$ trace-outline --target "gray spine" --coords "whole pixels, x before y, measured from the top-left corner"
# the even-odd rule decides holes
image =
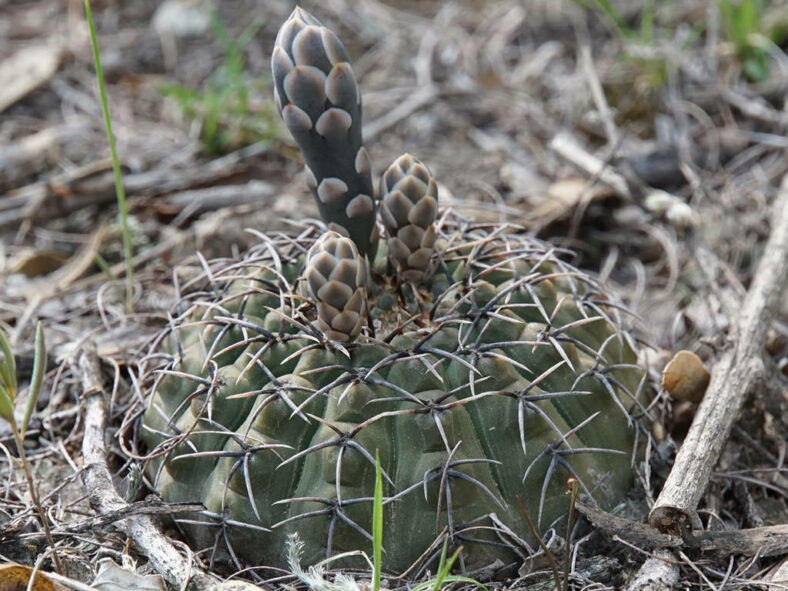
[[[321,216],[332,227],[340,226],[353,240],[362,254],[373,258],[377,248],[377,234],[375,230],[376,208],[370,161],[362,142],[362,114],[360,93],[346,52],[338,37],[302,8],[296,8],[279,31],[272,56],[272,65],[276,104],[285,123],[302,151],[306,165],[306,181],[316,197]]]

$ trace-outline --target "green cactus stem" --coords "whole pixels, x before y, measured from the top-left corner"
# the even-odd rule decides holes
[[[443,262],[428,288],[409,298],[383,291],[369,294],[369,314],[375,326],[375,338],[362,330],[355,340],[333,340],[314,331],[321,326],[318,307],[303,298],[302,269],[313,293],[338,278],[334,271],[319,270],[326,283],[312,277],[323,262],[306,262],[304,253],[325,252],[321,228],[306,228],[299,236],[267,241],[231,265],[217,260],[179,304],[185,310],[142,367],[150,391],[139,435],[151,458],[146,474],[157,491],[168,501],[202,501],[206,507],[202,525],[182,525],[195,549],[218,547],[220,556],[234,557],[240,565],[285,566],[285,539],[296,530],[304,542],[307,565],[344,551],[368,549],[377,451],[385,474],[385,568],[400,573],[421,557],[444,531],[453,546],[463,545],[465,567],[525,559],[537,546],[514,500],[520,494],[542,533],[561,526],[568,506],[564,492],[566,479],[573,476],[600,506],[611,508],[630,487],[643,415],[642,371],[637,366],[632,340],[621,326],[618,306],[586,275],[558,259],[554,250],[508,228],[475,224],[445,215],[435,237]],[[359,267],[345,274],[359,285]]]

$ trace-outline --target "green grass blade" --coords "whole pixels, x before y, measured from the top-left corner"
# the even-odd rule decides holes
[[[117,198],[121,221],[123,249],[126,266],[126,308],[128,312],[132,312],[134,287],[133,276],[132,253],[131,239],[125,195],[111,122],[108,105],[95,28],[89,0],[85,0],[85,10],[88,23],[103,114],[105,127],[109,143],[113,168]]]
[[[739,9],[739,17],[746,37],[750,34],[760,32],[760,20],[757,9],[755,0],[742,0]]]
[[[654,0],[645,0],[642,11],[640,29],[640,42],[646,45],[651,45],[654,39],[655,9],[655,5]]]
[[[462,548],[458,548],[448,560],[446,558],[448,541],[445,541],[442,550],[439,562],[437,575],[433,578],[427,581],[414,586],[411,591],[440,591],[443,585],[449,583],[458,582],[470,584],[478,587],[485,591],[487,591],[486,586],[472,578],[456,575],[449,575],[450,570],[461,552]]]
[[[443,584],[444,580],[448,575],[451,566],[459,553],[459,548],[448,562],[446,561],[447,549],[447,540],[445,540],[443,546],[439,562],[438,572],[433,581],[432,591],[440,591],[441,587]]]
[[[10,423],[14,423],[13,403],[4,386],[0,385],[0,417]]]
[[[722,16],[727,35],[736,46],[737,52],[741,52],[747,43],[747,32],[738,12],[730,0],[719,0],[718,7]]]
[[[16,372],[15,359],[9,343],[4,331],[0,330],[0,348],[3,358],[0,362],[0,383],[9,399],[13,402],[17,391]]]
[[[216,36],[221,46],[226,58],[232,56],[238,52],[238,46],[236,42],[232,40],[223,22],[217,12],[213,11],[210,16],[211,25]]]
[[[634,33],[626,24],[615,7],[610,0],[575,0],[585,7],[592,5],[605,16],[616,31],[618,35],[624,39],[633,39]]]
[[[432,591],[439,591],[444,583],[445,580],[449,575],[450,570],[453,564],[459,555],[461,548],[457,549],[448,561],[446,560],[447,548],[447,541],[444,541],[444,545],[442,551],[439,566],[438,573],[435,579]]]
[[[382,558],[383,511],[383,490],[381,469],[379,455],[376,449],[376,472],[374,494],[372,534],[373,536],[373,591],[379,591],[381,582]]]
[[[34,363],[28,398],[20,430],[22,438],[24,439],[30,418],[33,410],[36,406],[44,376],[46,372],[47,360],[47,355],[44,338],[42,322],[39,321],[36,328],[34,351]]]
[[[458,582],[459,583],[464,583],[473,585],[485,591],[487,591],[486,586],[480,582],[472,578],[459,575],[449,575],[442,578],[440,582],[441,585]],[[433,582],[429,581],[425,584],[428,586]],[[416,588],[414,587],[413,591],[416,591]]]

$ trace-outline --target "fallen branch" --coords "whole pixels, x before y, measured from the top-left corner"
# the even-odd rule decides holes
[[[108,511],[104,514],[74,523],[61,525],[51,531],[53,537],[62,537],[94,531],[105,527],[123,519],[139,515],[175,515],[181,513],[192,513],[201,511],[205,508],[200,504],[190,503],[165,503],[153,495],[143,500],[132,503],[121,509]],[[45,538],[43,534],[37,532],[18,536],[26,542]]]
[[[18,227],[23,223],[35,225],[53,219],[61,219],[74,212],[89,206],[103,205],[115,201],[114,180],[107,159],[102,159],[71,171],[59,174],[46,181],[39,181],[13,191],[0,201],[0,231]],[[270,146],[266,143],[257,143],[195,167],[189,168],[159,168],[123,176],[127,197],[168,195],[178,191],[218,184],[223,180],[247,170],[256,157]]]
[[[72,122],[56,125],[0,145],[0,192],[9,191],[25,179],[41,173],[57,163],[59,150],[66,144],[75,140],[86,124],[80,117],[78,125]]]
[[[570,576],[571,588],[594,588],[593,586],[589,587],[589,583],[602,580],[612,580],[621,569],[621,563],[615,558],[599,555],[578,559],[576,563],[572,565]],[[552,576],[543,570],[523,575],[515,582],[507,584],[505,588],[520,591],[556,591],[556,584]]]
[[[608,164],[587,151],[570,135],[564,132],[556,135],[549,143],[549,148],[557,154],[596,180],[612,189],[618,196],[627,201],[634,201],[634,196],[624,176],[617,172]]]
[[[179,210],[178,218],[184,218],[201,214],[207,211],[233,206],[248,204],[264,204],[268,198],[275,194],[276,188],[273,184],[258,180],[252,180],[244,184],[223,185],[182,191],[168,195],[163,201],[164,206]]]
[[[631,581],[627,587],[627,591],[666,591],[672,589],[679,583],[680,575],[678,565],[673,558],[673,554],[667,550],[657,550],[652,557],[647,559],[638,572],[635,578]]]
[[[396,106],[385,114],[372,121],[364,126],[363,133],[364,140],[369,143],[382,132],[395,125],[415,112],[434,102],[437,95],[437,90],[431,85],[420,89],[410,95]]]
[[[788,524],[777,525],[727,531],[694,531],[689,541],[693,544],[697,544],[697,548],[703,551],[710,551],[725,555],[738,554],[749,556],[776,556],[788,553]]]
[[[746,96],[732,89],[724,89],[721,94],[724,100],[738,109],[747,116],[768,123],[782,127],[788,125],[788,115],[769,106],[767,101],[763,97],[757,96]]]
[[[128,510],[129,506],[115,490],[107,463],[104,442],[107,414],[107,395],[102,384],[99,359],[94,347],[86,345],[79,360],[79,366],[83,386],[82,403],[85,421],[82,449],[84,468],[82,477],[91,507],[102,516],[115,514]],[[224,583],[217,578],[203,572],[184,558],[154,524],[149,515],[135,515],[116,522],[115,526],[132,539],[156,571],[170,584],[179,589],[188,589],[192,591],[214,591],[231,587],[237,589],[259,589],[253,585],[240,582]]]
[[[601,511],[578,500],[576,507],[595,527],[610,536],[614,536],[635,547],[646,550],[662,548],[672,548],[710,552],[727,556],[733,554],[768,557],[777,556],[788,553],[788,524],[726,531],[713,531],[693,530],[685,533],[684,538],[663,533],[648,525],[626,519]]]
[[[677,548],[683,546],[682,538],[660,532],[647,524],[625,519],[600,510],[579,500],[575,503],[577,510],[590,521],[593,526],[611,537],[615,536],[634,546],[644,550],[650,550],[660,548]]]
[[[788,175],[785,175],[774,205],[772,231],[748,292],[740,308],[741,312],[727,338],[727,348],[713,367],[711,382],[684,442],[679,449],[671,472],[649,516],[650,524],[661,531],[677,534],[686,532],[691,529],[697,505],[707,485],[711,473],[728,438],[746,395],[763,369],[762,353],[766,335],[778,298],[784,293],[788,274]]]

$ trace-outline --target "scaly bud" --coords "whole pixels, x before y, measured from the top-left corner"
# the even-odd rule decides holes
[[[343,342],[353,341],[360,333],[366,313],[366,263],[359,254],[353,241],[333,231],[328,231],[313,245],[308,254],[304,273],[309,291],[318,311],[317,325],[328,339]]]
[[[433,222],[436,218],[438,193],[437,186],[425,165],[408,153],[397,159],[387,170],[381,180],[381,216],[387,235],[388,255],[406,281],[417,283],[429,276],[436,236]]]
[[[278,32],[272,56],[275,101],[284,121],[302,152],[306,165],[305,171],[307,183],[315,195],[321,215],[325,221],[345,228],[361,254],[373,258],[377,248],[377,236],[375,232],[376,208],[369,155],[362,144],[362,117],[360,93],[345,49],[335,34],[304,9],[296,8]]]

